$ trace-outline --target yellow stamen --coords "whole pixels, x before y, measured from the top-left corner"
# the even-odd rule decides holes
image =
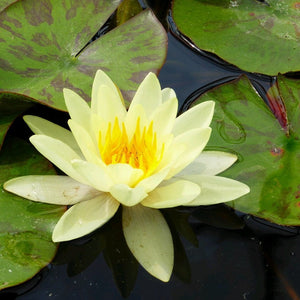
[[[157,167],[162,159],[164,150],[164,144],[158,145],[156,133],[153,129],[153,120],[148,127],[144,126],[141,131],[140,124],[140,118],[137,119],[136,123],[136,127],[130,142],[128,139],[126,128],[124,123],[120,126],[118,118],[116,116],[113,126],[109,122],[106,132],[107,133],[99,131],[99,150],[103,161],[107,164],[126,163],[130,165],[134,168],[140,169],[144,171],[144,177],[150,176]],[[104,142],[101,138],[105,136]]]

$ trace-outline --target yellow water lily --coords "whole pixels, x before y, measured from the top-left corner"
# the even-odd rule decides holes
[[[54,242],[67,241],[81,237],[97,229],[113,217],[121,203],[123,230],[127,245],[141,265],[152,275],[163,281],[169,281],[173,267],[173,243],[169,228],[162,214],[158,209],[183,205],[188,206],[209,205],[233,200],[249,192],[248,186],[237,181],[215,175],[230,167],[238,157],[229,153],[213,151],[202,152],[209,139],[211,132],[210,124],[214,109],[214,101],[204,102],[192,108],[176,118],[178,103],[174,90],[167,88],[162,90],[155,74],[149,73],[140,85],[127,111],[120,91],[105,73],[100,70],[96,73],[92,90],[91,107],[79,95],[68,89],[64,89],[65,102],[71,118],[68,123],[70,131],[37,116],[24,116],[25,120],[34,133],[30,140],[37,150],[64,172],[68,176],[26,176],[15,178],[6,182],[4,186],[6,190],[33,201],[64,205],[72,205],[63,215],[54,228],[52,237]]]

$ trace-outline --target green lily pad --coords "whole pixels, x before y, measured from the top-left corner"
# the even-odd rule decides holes
[[[300,5],[298,1],[292,0],[269,0],[265,2],[250,0],[220,0],[216,1],[198,0],[175,0],[173,7],[173,14],[175,22],[181,32],[191,38],[196,45],[201,49],[209,51],[216,54],[226,61],[236,65],[243,70],[271,75],[300,70],[300,63],[299,59],[300,47]]]
[[[11,92],[25,95],[43,104],[66,111],[62,93],[62,88],[71,88],[89,102],[92,83],[95,73],[100,68],[105,71],[120,88],[125,96],[125,100],[130,100],[138,85],[149,71],[157,72],[161,67],[165,59],[167,47],[167,38],[164,30],[151,11],[145,10],[125,23],[110,31],[86,46],[93,37],[115,10],[120,2],[107,0],[91,1],[70,0],[66,1],[50,0],[20,0],[0,12],[0,92]]]
[[[13,121],[22,113],[30,107],[32,106],[32,102],[26,101],[22,96],[11,94],[0,93],[0,149],[1,151],[2,144],[6,134]]]
[[[283,129],[268,107],[253,89],[248,79],[243,76],[240,80],[218,87],[202,96],[196,102],[208,100],[216,100],[215,114],[212,124],[213,132],[207,148],[229,151],[238,154],[239,161],[222,174],[250,185],[250,193],[230,203],[232,207],[240,211],[254,215],[282,225],[300,225],[300,152],[299,125],[300,82],[290,80],[280,77],[278,94],[282,96],[282,100],[286,107],[288,122],[287,131]]]
[[[37,154],[30,145],[19,140],[8,138],[0,154],[0,164],[1,168],[0,177],[1,190],[0,205],[0,290],[9,287],[19,284],[31,278],[50,262],[53,258],[57,249],[57,244],[53,243],[51,237],[53,228],[56,223],[64,211],[64,206],[57,206],[38,203],[26,200],[4,191],[2,185],[7,180],[21,175],[34,174],[53,174],[54,170],[47,160]]]
[[[6,7],[17,1],[18,0],[1,0],[0,3],[0,11],[4,10]]]

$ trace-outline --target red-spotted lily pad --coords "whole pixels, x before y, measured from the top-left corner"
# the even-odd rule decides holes
[[[300,50],[300,2],[295,0],[269,0],[265,1],[245,0],[221,0],[217,1],[197,0],[174,0],[173,11],[174,19],[180,31],[192,39],[195,44],[200,48],[214,53],[229,62],[236,65],[246,71],[263,73],[270,75],[300,70],[300,62],[299,58]]]
[[[196,101],[216,100],[215,114],[212,124],[213,129],[211,138],[208,147],[215,149],[222,149],[238,154],[239,162],[224,172],[224,176],[233,178],[249,185],[251,189],[250,193],[231,203],[230,205],[240,211],[258,216],[282,225],[300,225],[300,143],[299,136],[300,120],[299,116],[300,90],[300,81],[289,80],[279,76],[279,84],[277,93],[274,93],[275,86],[271,94],[280,96],[282,101],[285,105],[288,122],[286,130],[283,129],[269,108],[254,90],[250,82],[244,76],[240,80],[218,87],[202,96]],[[272,99],[274,104],[278,99]]]
[[[12,286],[19,284],[31,278],[52,260],[57,250],[57,244],[53,243],[51,237],[53,227],[64,211],[64,207],[44,204],[28,201],[4,191],[1,185],[7,180],[17,176],[28,174],[51,174],[55,173],[48,161],[38,154],[29,144],[13,139],[8,139],[0,154],[0,165],[1,169],[0,176],[1,191],[0,204],[0,290]]]
[[[70,88],[89,101],[92,83],[96,70],[100,68],[106,72],[120,88],[125,96],[126,100],[130,100],[131,94],[149,71],[157,72],[161,67],[165,58],[167,46],[167,38],[164,30],[151,11],[147,10],[142,12],[128,21],[105,34],[87,46],[86,45],[104,24],[117,7],[121,1],[100,0],[96,1],[89,0],[85,1],[75,0],[60,1],[56,0],[19,0],[4,9],[0,14],[0,93],[16,93],[26,95],[34,100],[58,109],[66,110],[62,93],[62,88]]]

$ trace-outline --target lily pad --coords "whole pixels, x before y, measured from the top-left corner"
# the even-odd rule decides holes
[[[300,5],[298,1],[292,0],[271,0],[265,1],[243,0],[220,0],[216,1],[198,0],[175,0],[173,7],[173,16],[179,30],[193,40],[193,41],[199,48],[213,53],[244,70],[251,72],[255,72],[272,75],[300,70],[300,63],[299,59],[300,47]]]
[[[17,1],[18,0],[1,0],[0,3],[0,11],[4,10],[6,7],[13,3]]]
[[[61,89],[66,88],[72,89],[88,101],[93,80],[96,70],[101,69],[105,71],[120,88],[125,96],[125,100],[130,100],[134,90],[149,71],[157,72],[161,67],[165,59],[167,47],[167,39],[165,31],[150,10],[146,10],[92,42],[88,43],[103,25],[121,1],[100,0],[96,1],[90,0],[86,1],[72,0],[65,1],[51,0],[20,0],[5,8],[0,14],[0,92],[11,92],[25,95],[43,104],[62,110],[66,110]]]
[[[227,177],[242,181],[250,186],[250,193],[230,203],[232,207],[240,211],[254,215],[282,225],[300,225],[300,150],[299,129],[300,121],[299,117],[300,89],[300,82],[279,77],[279,89],[277,94],[281,95],[282,101],[286,106],[286,112],[289,122],[286,130],[283,129],[269,108],[254,90],[247,78],[243,77],[240,80],[218,87],[202,96],[195,102],[210,100],[216,100],[215,114],[212,124],[213,132],[208,147],[213,149],[226,150],[237,154],[240,160],[222,174]]]
[[[0,154],[0,164],[1,168],[0,177],[1,188],[0,207],[0,290],[12,286],[19,284],[31,278],[50,262],[53,258],[57,249],[57,244],[53,243],[51,237],[53,228],[56,223],[64,211],[64,206],[57,206],[38,203],[22,199],[3,190],[2,184],[7,180],[17,176],[31,174],[53,174],[54,170],[47,160],[37,154],[30,145],[19,140],[13,139],[7,139]]]

